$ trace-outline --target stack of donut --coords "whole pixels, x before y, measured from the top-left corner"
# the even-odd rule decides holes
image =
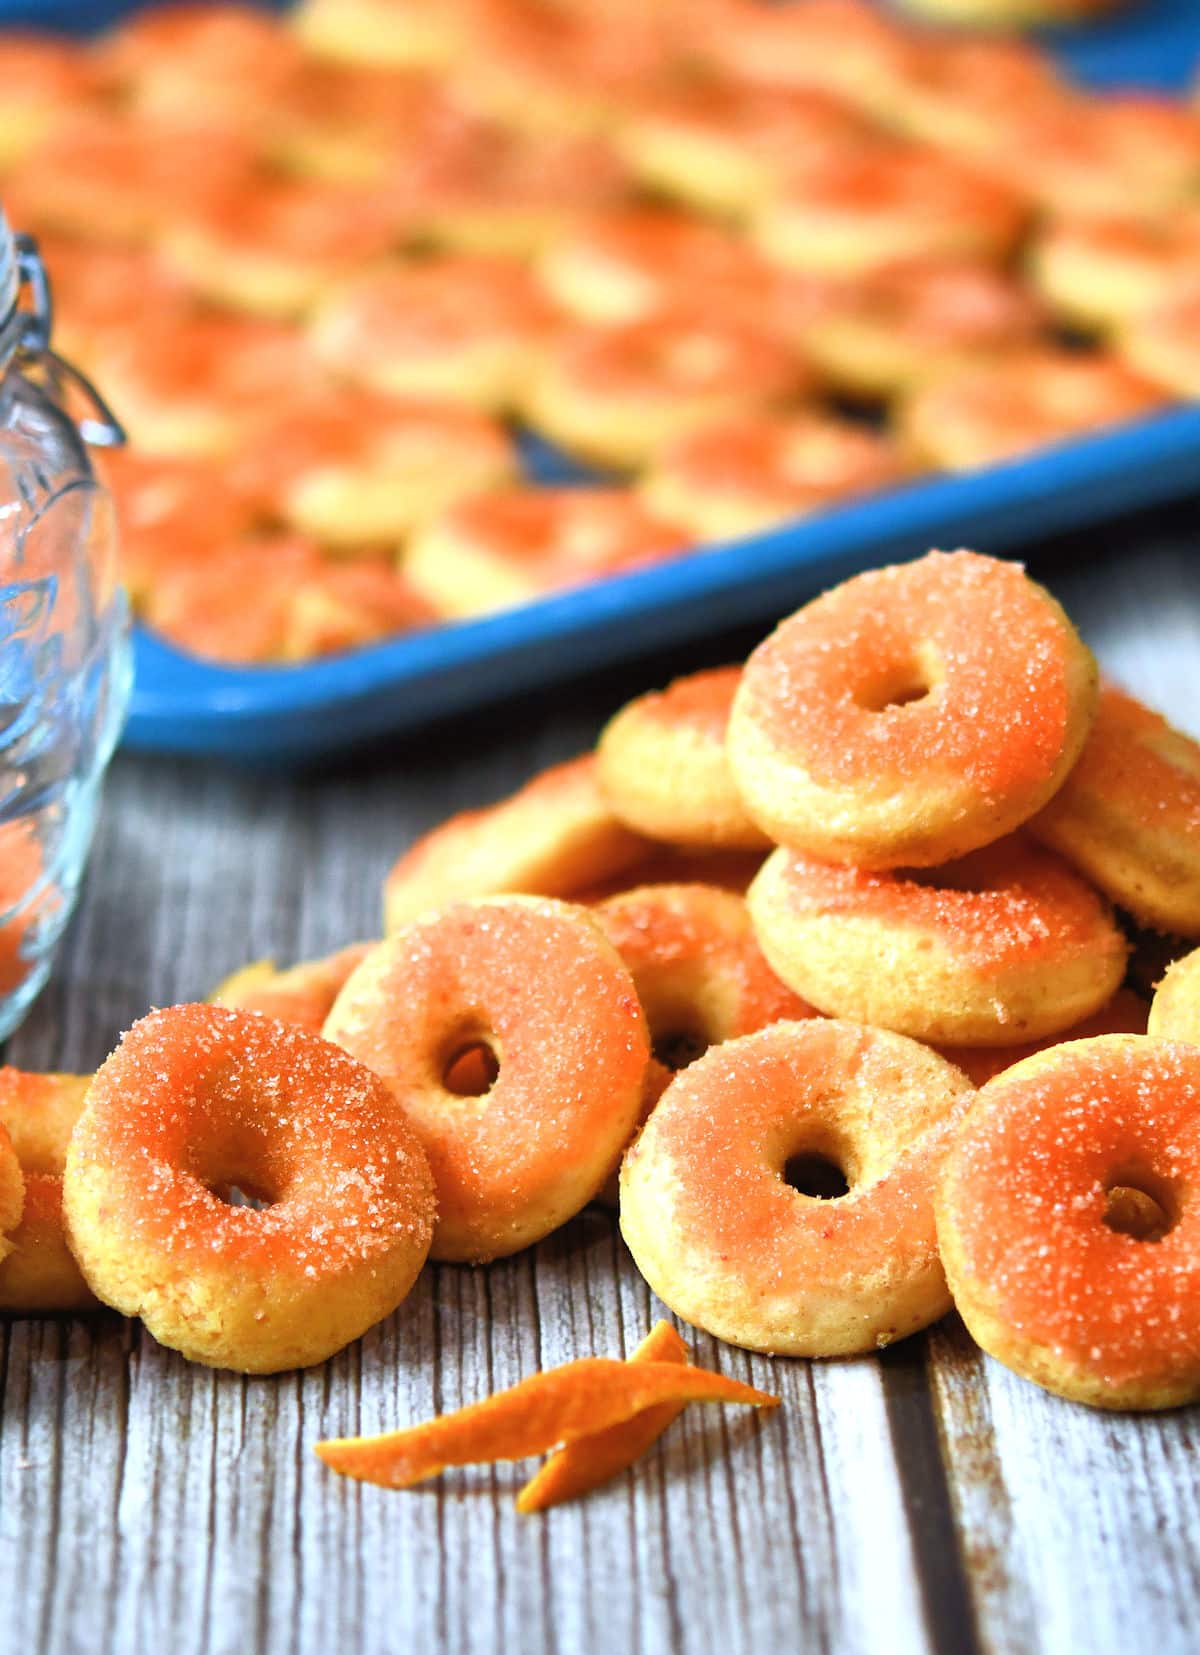
[[[1015,565],[961,550],[858,576],[791,615],[742,667],[703,672],[628,704],[609,722],[594,752],[541,774],[509,799],[455,816],[402,854],[386,881],[386,938],[281,972],[262,961],[227,978],[208,1004],[166,1008],[137,1023],[93,1079],[0,1072],[0,1307],[21,1312],[114,1305],[192,1359],[258,1373],[321,1360],[400,1304],[426,1259],[482,1264],[538,1242],[592,1200],[618,1205],[623,1236],[649,1285],[679,1316],[736,1345],[799,1357],[863,1353],[928,1325],[954,1304],[982,1347],[1062,1396],[1110,1408],[1159,1408],[1200,1397],[1200,952],[1183,952],[1200,934],[1200,747],[1097,673],[1059,604]],[[1152,1007],[1123,984],[1129,952],[1123,922],[1172,933],[1177,953]]]
[[[288,663],[491,612],[777,526],[925,474],[985,467],[1199,394],[1200,115],[1182,103],[1131,93],[1086,94],[1035,44],[908,23],[864,0],[657,0],[613,20],[582,0],[305,0],[284,18],[247,4],[174,2],[145,8],[91,43],[0,33],[0,191],[13,224],[40,237],[55,287],[58,341],[103,387],[134,440],[107,468],[123,524],[125,574],[139,615],[183,650],[224,661]],[[1079,16],[1100,0],[920,0],[926,10],[981,22],[1007,12]],[[528,477],[529,432],[552,443],[591,485],[566,489]]]

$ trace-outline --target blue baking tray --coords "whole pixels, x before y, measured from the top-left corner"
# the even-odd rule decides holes
[[[135,642],[136,679],[125,744],[132,748],[285,763],[302,762],[700,636],[780,614],[821,586],[862,568],[919,554],[932,545],[998,552],[1200,489],[1200,407],[1183,407],[966,477],[922,480],[733,545],[715,548],[476,621],[444,626],[350,654],[293,667],[234,669],[189,658],[139,628]],[[1200,0],[1142,0],[1102,23],[1045,36],[1071,74],[1096,87],[1132,86],[1180,92],[1194,84],[1200,57]],[[0,0],[0,22],[76,31],[101,27],[134,8],[117,0]],[[574,467],[534,441],[525,454],[531,474],[546,481],[577,475]]]

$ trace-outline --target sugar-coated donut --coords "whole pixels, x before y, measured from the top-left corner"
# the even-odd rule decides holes
[[[938,1240],[954,1301],[972,1336],[985,1350],[1023,1376],[1068,1399],[1111,1409],[1161,1409],[1200,1397],[1200,1049],[1182,1043],[1116,1034],[1063,1044],[1025,1060],[982,1088],[947,1157],[937,1203]]]
[[[588,1204],[604,1183],[639,1119],[649,1047],[645,1021],[629,971],[588,910],[546,898],[509,895],[453,904],[419,919],[378,946],[352,974],[331,1010],[324,1033],[383,1077],[427,1151],[437,1191],[438,1213],[432,1257],[475,1262],[506,1256],[544,1237]],[[484,1088],[455,1085],[455,1071],[467,1056],[491,1053]]]
[[[914,464],[961,472],[999,463],[1028,452],[1157,411],[1164,403],[1163,393],[1151,381],[1112,356],[1046,345],[1024,349],[951,369],[918,386],[900,403],[896,432],[903,449]]]
[[[874,147],[861,146],[803,166],[755,215],[751,228],[754,242],[766,256],[790,268],[848,276],[907,259],[934,257],[1002,262],[1012,251],[1023,228],[1025,209],[1017,196],[1004,184],[965,167],[937,148],[880,139]]]
[[[406,238],[419,234],[422,180],[429,165],[449,146],[455,150],[466,122],[439,81],[422,70],[360,65],[306,57],[299,72],[270,106],[270,118],[258,135],[268,163],[282,174],[376,189]]]
[[[156,1339],[196,1361],[246,1372],[271,1372],[321,1362],[394,1310],[407,1294],[427,1256],[436,1208],[430,1171],[413,1131],[382,1080],[321,1039],[263,1017],[215,1006],[183,1005],[152,1013],[134,1026],[97,1073],[68,1149],[63,1201],[71,1246],[96,1296],[128,1315],[140,1316]],[[234,1186],[268,1202],[261,1210],[229,1204],[223,1197]]]
[[[980,1087],[1027,1057],[1067,1040],[1078,1040],[1112,1033],[1145,1035],[1150,1007],[1146,999],[1128,987],[1120,987],[1106,1004],[1097,1011],[1068,1028],[1037,1040],[999,1047],[963,1046],[941,1046],[937,1048],[946,1059],[963,1070],[976,1086]]]
[[[310,323],[310,340],[315,353],[340,375],[395,396],[448,400],[499,412],[512,406],[552,322],[552,314],[524,261],[462,254],[380,266],[350,280],[319,306]]]
[[[630,970],[647,1020],[654,1058],[668,1070],[678,1071],[713,1046],[782,1020],[800,1020],[816,1013],[772,972],[756,939],[745,900],[734,892],[698,883],[643,885],[597,903],[594,914]]]
[[[620,1228],[640,1270],[659,1297],[684,1319],[733,1344],[788,1355],[831,1356],[870,1351],[926,1326],[950,1308],[934,1232],[933,1193],[950,1132],[975,1090],[963,1074],[927,1048],[887,1031],[834,1020],[783,1022],[714,1048],[672,1080],[621,1164]],[[849,1186],[840,1198],[820,1199],[821,1174]]]
[[[437,613],[401,571],[368,557],[323,563],[293,590],[287,608],[279,658],[285,661],[304,661],[377,643],[434,625]]]
[[[460,619],[508,609],[609,576],[658,563],[687,551],[689,540],[684,530],[653,514],[632,489],[616,486],[544,486],[520,483],[463,498],[414,533],[402,565],[413,584],[442,617]]]
[[[1144,218],[1132,210],[1124,214],[1099,217],[1085,215],[1056,217],[1047,222],[1033,241],[1028,254],[1029,277],[1043,297],[1062,318],[1076,327],[1117,333],[1169,294],[1174,283],[1196,269],[1200,254],[1200,210],[1184,207],[1165,218]]]
[[[936,865],[1003,836],[1033,814],[1061,784],[1088,734],[1096,696],[1095,663],[1057,602],[1016,564],[958,550],[855,576],[796,612],[750,655],[731,714],[727,745],[734,778],[751,814],[775,841],[817,857],[872,867]]]
[[[689,314],[683,309],[669,316],[609,327],[582,325],[564,330],[545,352],[525,391],[522,410],[530,423],[554,442],[594,463],[617,469],[632,469],[649,462],[664,445],[699,426],[753,409],[780,405],[811,388],[811,374],[795,353],[755,320],[706,309]]]
[[[13,1252],[0,1263],[0,1311],[34,1314],[95,1309],[98,1303],[82,1276],[66,1240],[62,1210],[62,1176],[71,1133],[82,1109],[91,1077],[67,1074],[41,1074],[0,1067],[0,1132],[7,1131],[24,1179],[24,1203],[19,1224],[9,1237]]]
[[[423,913],[456,899],[515,893],[571,898],[640,864],[652,850],[646,839],[627,828],[614,813],[598,785],[595,756],[589,753],[547,768],[499,803],[458,813],[425,834],[399,857],[384,882],[385,930],[392,933]]]
[[[644,836],[680,845],[750,849],[767,848],[770,838],[748,817],[730,773],[724,742],[732,701],[741,677],[740,667],[717,668],[677,679],[662,692],[651,692],[628,703],[605,725],[596,748],[596,779],[618,818]]]
[[[150,314],[176,316],[182,321],[194,313],[194,304],[183,281],[167,269],[155,252],[144,248],[90,243],[50,232],[38,235],[38,247],[52,284],[56,348],[91,365],[106,347],[110,349]],[[107,459],[122,451],[111,451]]]
[[[278,970],[272,961],[262,960],[241,968],[223,980],[209,997],[211,1003],[259,1013],[319,1035],[331,1008],[346,980],[375,944],[369,942],[351,945],[321,959],[305,962],[285,970]]]
[[[904,74],[913,45],[909,37],[886,13],[866,0],[806,0],[806,4],[788,7],[763,5],[760,0],[710,0],[704,7],[694,8],[688,22],[695,43],[720,71],[733,75],[755,89],[762,86],[815,88],[835,92],[852,104],[873,112],[890,109],[898,79]]]
[[[1171,963],[1156,989],[1150,1008],[1147,1031],[1152,1036],[1200,1045],[1200,948]]]
[[[60,1073],[35,1073],[4,1065],[0,1070],[0,1125],[5,1127],[22,1169],[29,1173],[61,1176],[72,1132],[83,1107],[92,1076]]]
[[[24,1180],[18,1159],[5,1127],[0,1123],[0,1267],[14,1250],[13,1236],[20,1222],[24,1203]]]
[[[1045,104],[1056,105],[1065,94],[1063,79],[1051,54],[1029,42],[981,34],[929,33],[914,34],[903,77],[897,80],[887,117],[909,134],[968,158],[980,151],[988,151],[994,143],[997,122],[1005,122],[1014,108],[1027,109]]]
[[[1190,260],[1187,268],[1182,268],[1148,307],[1127,318],[1115,341],[1115,348],[1131,370],[1173,396],[1194,399],[1200,396],[1200,348],[1197,343],[1197,324],[1200,319],[1200,277]]]
[[[95,63],[78,44],[37,33],[9,29],[0,37],[0,167],[7,170],[42,143],[59,123],[97,91]]]
[[[116,449],[105,455],[100,470],[116,506],[120,526],[119,555],[122,580],[135,607],[139,607],[164,574],[203,563],[216,545],[232,543],[248,534],[256,517],[253,502],[231,483],[227,469],[210,460],[149,455],[129,449]]]
[[[1079,22],[1088,20],[1112,9],[1119,0],[899,0],[903,7],[936,22],[992,28],[1019,27]]]
[[[1029,824],[1030,831],[1075,864],[1090,880],[1143,923],[1184,936],[1200,936],[1200,745],[1119,687],[1106,683],[1101,689],[1095,721],[1078,760],[1059,792]]]
[[[763,952],[782,978],[825,1013],[880,1025],[940,1045],[1005,1045],[1065,1030],[1109,1001],[1122,980],[1129,948],[1104,899],[1059,858],[1019,836],[1001,841],[924,874],[873,871],[816,861],[781,848],[769,857],[747,893],[750,911]]]
[[[822,509],[839,500],[872,492],[902,480],[910,470],[887,433],[822,412],[805,411],[792,414],[750,413],[692,430],[661,449],[637,486],[649,509],[682,527],[702,541],[725,541],[755,534]]]
[[[292,23],[303,45],[314,54],[337,61],[368,66],[447,65],[462,47],[469,12],[452,0],[302,0],[293,12]]]

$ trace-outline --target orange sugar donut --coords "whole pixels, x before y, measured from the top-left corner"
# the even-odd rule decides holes
[[[680,525],[702,542],[734,540],[756,534],[819,510],[837,500],[870,493],[903,480],[908,469],[887,433],[818,411],[804,411],[789,415],[753,412],[697,428],[664,447],[639,482],[639,494],[651,510]]]
[[[752,816],[778,842],[817,857],[869,867],[936,865],[1001,837],[1030,817],[1061,784],[1088,734],[1096,699],[1095,663],[1057,602],[1016,564],[960,550],[858,575],[800,609],[751,654],[735,699],[727,741],[734,779]]]
[[[622,1161],[619,1222],[636,1264],[654,1291],[681,1317],[717,1337],[751,1349],[790,1355],[837,1356],[873,1350],[926,1326],[950,1308],[934,1232],[933,1190],[951,1131],[975,1091],[964,1075],[924,1046],[889,1032],[834,1020],[781,1022],[715,1048],[675,1077]]]
[[[545,769],[510,796],[485,808],[462,811],[428,832],[398,858],[386,879],[384,896],[385,930],[392,934],[428,910],[439,908],[454,899],[518,893],[571,898],[640,864],[651,851],[649,843],[619,822],[598,786],[595,755],[588,753]]]
[[[394,398],[352,385],[325,386],[266,413],[247,444],[227,468],[234,488],[256,503],[262,517],[315,539],[331,553],[377,547],[393,550],[417,527],[463,497],[510,482],[519,469],[514,442],[490,415],[462,405]]]
[[[754,242],[766,256],[790,268],[848,276],[912,258],[970,259],[1000,263],[1012,252],[1024,225],[1025,209],[1018,196],[1004,184],[962,164],[935,148],[880,139],[874,147],[864,146],[803,166],[754,217],[751,228]]]
[[[1118,4],[1120,0],[899,0],[903,7],[935,22],[993,28],[1019,28],[1086,21],[1101,15]]]
[[[1200,1045],[1200,948],[1171,963],[1156,989],[1150,1008],[1147,1031],[1154,1037]]]
[[[636,468],[649,462],[665,445],[700,425],[801,397],[811,386],[811,375],[801,361],[769,328],[707,309],[688,315],[684,312],[611,327],[580,326],[565,330],[546,351],[523,396],[523,412],[529,423],[553,441],[595,463],[612,468]]]
[[[64,1206],[71,1245],[89,1284],[101,1300],[143,1321],[155,1339],[196,1361],[246,1372],[272,1372],[321,1362],[393,1311],[408,1293],[426,1258],[436,1209],[429,1167],[411,1128],[382,1081],[359,1063],[318,1038],[264,1017],[214,1006],[184,1005],[153,1012],[136,1024],[98,1071],[70,1144],[64,1179]],[[235,1187],[268,1203],[260,1209],[233,1205],[223,1198]]]
[[[407,233],[416,227],[404,215],[419,199],[414,180],[448,143],[456,151],[468,121],[437,78],[425,71],[338,63],[306,57],[300,72],[271,106],[269,123],[261,134],[266,159],[286,174],[377,190]]]
[[[871,1023],[940,1045],[1006,1045],[1066,1030],[1107,1003],[1121,982],[1129,949],[1103,898],[1056,856],[1022,839],[1007,839],[923,874],[872,871],[815,861],[781,848],[770,856],[746,896],[757,936],[769,962],[784,980],[825,1013]]]
[[[1200,745],[1116,685],[1104,684],[1101,689],[1095,721],[1078,761],[1055,798],[1028,824],[1031,832],[1070,860],[1096,885],[1143,923],[1185,936],[1200,936]]]
[[[38,235],[38,246],[51,281],[54,309],[55,348],[91,367],[106,349],[118,345],[152,313],[157,317],[175,317],[184,325],[196,309],[184,283],[166,267],[157,254],[144,248],[90,243],[51,233]]]
[[[351,976],[331,1010],[324,1035],[380,1073],[413,1124],[430,1160],[437,1190],[438,1218],[431,1256],[477,1263],[513,1253],[550,1233],[596,1196],[638,1121],[649,1048],[646,1026],[630,973],[587,910],[545,898],[507,895],[457,903],[419,919],[375,949]],[[495,1080],[480,1094],[464,1096],[449,1085],[464,1054],[490,1052]]]
[[[1017,1373],[1068,1399],[1110,1409],[1161,1409],[1200,1397],[1200,1180],[1200,1050],[1182,1043],[1116,1034],[1060,1045],[1021,1062],[982,1088],[948,1155],[937,1201],[938,1240],[954,1301],[975,1341]]]
[[[282,660],[298,662],[379,643],[435,624],[438,616],[402,572],[368,557],[320,564],[296,587],[287,606],[280,654]]]
[[[233,541],[211,545],[201,555],[180,560],[176,566],[160,568],[139,601],[139,611],[149,625],[182,651],[207,659],[246,664],[274,662],[283,659],[289,620],[297,592],[322,573],[323,561],[316,545],[302,538],[273,536],[256,539],[243,535]],[[252,581],[252,602],[247,599],[248,582]]]
[[[817,371],[846,395],[873,400],[890,398],[959,366],[1035,344],[1046,333],[1049,317],[1037,299],[1011,276],[978,261],[926,257],[868,271],[844,287],[839,297],[817,312],[802,332],[804,347]]]
[[[319,307],[310,324],[310,341],[317,356],[339,375],[392,395],[449,400],[499,412],[512,406],[553,318],[523,261],[457,254],[411,264],[394,263],[356,277]]]
[[[52,133],[54,127],[97,92],[97,77],[94,62],[79,45],[38,33],[7,29],[0,36],[0,169],[7,169],[24,158]]]
[[[289,18],[303,46],[316,56],[342,63],[370,66],[449,65],[464,44],[469,11],[452,0],[300,0]]]
[[[1065,1040],[1076,1040],[1117,1033],[1144,1035],[1147,1031],[1148,1003],[1141,995],[1126,987],[1121,987],[1105,1005],[1069,1028],[1039,1039],[1001,1047],[946,1046],[937,1048],[943,1056],[966,1074],[976,1086],[982,1086],[1020,1061]]]
[[[0,1123],[0,1268],[14,1251],[14,1235],[20,1223],[24,1204],[24,1180],[18,1159],[5,1127]]]
[[[966,156],[992,148],[997,121],[1006,121],[1014,108],[1058,107],[1063,97],[1069,95],[1052,56],[1031,42],[980,34],[931,33],[914,37],[903,77],[897,80],[889,118],[904,131],[917,138]],[[963,0],[935,0],[949,8]]]
[[[599,786],[620,819],[641,834],[680,845],[751,850],[768,847],[770,840],[747,815],[730,773],[724,746],[730,709],[742,672],[738,666],[700,672],[675,680],[664,691],[648,693],[631,701],[608,722],[597,743],[596,773]]]
[[[652,514],[632,491],[616,487],[516,485],[463,499],[413,534],[403,566],[414,585],[442,617],[460,619],[507,609],[608,576],[657,563],[684,553],[690,544],[684,531]]]
[[[614,139],[634,175],[649,189],[692,208],[736,220],[744,219],[779,188],[790,172],[865,141],[871,130],[858,110],[838,96],[811,88],[752,87],[718,73],[653,88],[629,109]]]
[[[1152,303],[1126,320],[1115,341],[1115,347],[1127,367],[1171,396],[1193,399],[1200,397],[1200,348],[1197,343],[1197,323],[1200,319],[1200,274],[1189,260],[1189,268],[1181,269]]]
[[[815,1015],[814,1010],[771,971],[755,938],[745,900],[734,892],[698,883],[646,885],[614,895],[594,907],[595,916],[629,968],[647,1020],[654,1059],[672,1072],[687,1066],[710,1047],[786,1019],[799,1020]]]
[[[579,321],[607,325],[634,323],[666,315],[701,301],[732,314],[757,314],[755,301],[765,279],[761,260],[743,240],[711,223],[660,208],[634,207],[596,216],[555,240],[545,249],[535,267],[539,280],[553,302]]]
[[[319,960],[305,962],[281,972],[272,961],[262,960],[243,967],[223,980],[209,997],[211,1003],[257,1013],[284,1022],[313,1034],[319,1034],[336,999],[347,979],[375,945],[370,942],[349,946]]]
[[[0,1262],[0,1311],[36,1314],[94,1309],[98,1306],[67,1245],[62,1214],[62,1176],[71,1133],[82,1110],[91,1077],[62,1074],[37,1074],[6,1067],[0,1069],[0,1135],[7,1131],[24,1179],[24,1203],[19,1224],[10,1234],[12,1253]]]
[[[746,81],[751,86],[818,88],[836,92],[852,104],[873,111],[890,109],[897,79],[904,74],[913,45],[908,34],[867,0],[806,0],[806,4],[786,7],[763,5],[760,0],[719,0],[700,9],[694,25],[697,43],[719,69]]]
[[[1032,243],[1028,258],[1030,278],[1047,303],[1072,326],[1116,334],[1166,297],[1200,263],[1200,209],[1183,207],[1163,219],[1143,218],[1134,211],[1106,217],[1067,216],[1050,219]]]
[[[215,547],[246,536],[254,520],[253,502],[230,482],[228,469],[211,461],[147,455],[129,447],[108,452],[102,462],[103,477],[113,497],[120,526],[119,554],[122,579],[135,606],[140,608],[161,579],[182,568],[202,566]]]
[[[1097,353],[1081,353],[1049,345],[1021,350],[954,369],[919,386],[901,403],[897,417],[897,435],[913,462],[959,473],[996,464],[1045,445],[1057,443],[1157,411],[1164,403],[1162,391],[1114,358]]]

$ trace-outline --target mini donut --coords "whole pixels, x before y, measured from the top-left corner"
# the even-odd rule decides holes
[[[1143,218],[1132,211],[1120,217],[1057,217],[1050,220],[1032,242],[1028,258],[1030,277],[1043,298],[1069,325],[1115,335],[1169,295],[1173,286],[1200,262],[1200,211],[1182,208],[1165,219]]]
[[[870,493],[902,481],[909,471],[887,432],[814,410],[791,414],[749,413],[690,431],[663,448],[638,483],[639,494],[653,512],[680,525],[702,542],[720,542],[752,536],[817,511],[839,500]]]
[[[1164,395],[1151,382],[1112,357],[1046,345],[967,365],[921,384],[901,402],[897,416],[898,438],[913,462],[959,473],[997,464],[1036,449],[1142,417],[1163,407]]]
[[[986,35],[939,33],[915,36],[903,77],[896,85],[889,118],[911,136],[967,157],[992,147],[997,122],[1007,121],[1013,108],[1027,110],[1045,105],[1055,109],[1068,93],[1052,56],[1031,42]],[[969,7],[973,0],[940,0],[949,7],[959,2]]]
[[[6,1128],[0,1123],[0,1268],[15,1249],[14,1235],[20,1223],[24,1204],[24,1180],[18,1159]]]
[[[57,125],[98,92],[95,64],[81,46],[43,34],[6,29],[0,39],[0,171],[14,166],[46,140]]]
[[[231,128],[200,126],[183,120],[144,117],[114,108],[84,105],[56,123],[48,136],[11,171],[5,180],[5,209],[11,221],[34,233],[52,231],[102,245],[146,246],[154,243],[168,225],[255,176],[255,153],[248,139]]]
[[[6,1067],[0,1069],[0,1136],[7,1130],[24,1179],[24,1204],[19,1225],[8,1236],[14,1251],[0,1262],[0,1311],[35,1314],[89,1310],[99,1307],[67,1245],[62,1214],[62,1177],[71,1133],[83,1107],[91,1077],[63,1074],[37,1074]]]
[[[677,213],[642,206],[587,219],[546,247],[535,267],[539,281],[553,302],[579,321],[604,325],[635,323],[669,315],[681,307],[704,301],[716,310],[753,314],[756,294],[763,282],[762,261],[744,241],[714,225]]]
[[[381,192],[339,181],[265,176],[245,182],[210,199],[166,227],[159,246],[165,263],[201,298],[236,312],[283,322],[301,320],[365,264],[385,257],[402,236],[397,212]]]
[[[713,1046],[782,1020],[799,1020],[815,1015],[814,1009],[787,987],[770,968],[756,940],[745,900],[733,892],[697,883],[647,885],[619,893],[595,906],[593,913],[631,972],[649,1028],[653,1058],[667,1069],[678,1072]]]
[[[324,1035],[381,1074],[427,1151],[437,1190],[438,1220],[432,1250],[434,1258],[480,1262],[513,1253],[550,1233],[595,1197],[638,1121],[649,1046],[645,1022],[629,971],[587,910],[545,898],[507,895],[454,904],[421,918],[377,947],[348,979],[327,1020]],[[448,1083],[465,1052],[490,1051],[495,1078],[487,1090],[465,1097]]]
[[[1124,975],[1128,947],[1104,899],[1055,855],[1019,838],[1009,838],[921,875],[867,870],[815,861],[780,848],[769,857],[746,895],[757,937],[774,971],[822,1012],[875,1024],[939,1045],[1009,1045],[1066,1030],[1110,1001]]]
[[[617,816],[640,834],[679,845],[755,850],[769,846],[769,837],[748,817],[730,773],[725,750],[725,736],[732,701],[741,677],[741,668],[727,666],[676,679],[664,691],[648,693],[629,702],[603,729],[596,747],[596,778]]]
[[[747,1348],[786,1355],[835,1356],[871,1351],[926,1326],[950,1307],[934,1233],[933,1192],[951,1132],[975,1091],[965,1076],[926,1047],[886,1031],[834,1020],[783,1022],[713,1048],[673,1079],[621,1163],[620,1228],[639,1269],[655,1293],[679,1316],[719,1338]],[[842,1180],[840,1197],[820,1199],[818,1175]]]
[[[368,557],[321,564],[296,586],[286,607],[280,657],[284,661],[299,662],[372,645],[432,626],[438,618],[430,605],[402,572]]]
[[[460,812],[424,835],[398,858],[387,877],[384,896],[385,930],[392,934],[420,915],[456,899],[518,893],[571,898],[642,863],[652,850],[646,840],[625,827],[612,811],[598,785],[595,755],[588,753],[545,769],[507,798],[487,807]]]
[[[1200,948],[1173,962],[1156,988],[1150,1009],[1147,1032],[1154,1037],[1200,1045]]]
[[[254,502],[264,520],[287,526],[336,553],[374,547],[393,550],[416,528],[463,497],[506,484],[517,475],[518,463],[513,439],[491,416],[463,405],[399,399],[349,385],[326,386],[267,413],[246,446],[226,469],[236,491]]]
[[[185,1004],[152,1013],[135,1024],[97,1073],[69,1146],[63,1188],[69,1240],[91,1289],[106,1303],[143,1321],[155,1339],[195,1361],[256,1374],[320,1363],[394,1310],[408,1293],[427,1256],[436,1208],[429,1168],[411,1127],[380,1079],[326,1042],[274,1020],[220,1007]],[[262,1209],[232,1205],[224,1198],[235,1187],[266,1201]]]
[[[150,627],[183,652],[205,659],[233,664],[263,664],[281,660],[296,593],[324,569],[320,550],[311,542],[296,536],[243,537],[209,546],[205,554],[159,570],[154,581],[139,598],[139,612]],[[247,601],[247,582],[253,580],[253,601]]]
[[[265,160],[286,175],[344,184],[356,190],[376,189],[407,237],[415,228],[408,215],[418,200],[416,177],[447,144],[457,153],[463,129],[471,124],[453,102],[448,89],[426,71],[340,63],[308,57],[283,93],[271,103],[270,120],[260,135]]]
[[[690,543],[684,531],[652,514],[631,490],[611,487],[517,485],[463,499],[413,534],[403,565],[410,581],[443,618],[462,619],[507,609],[609,576],[658,563],[685,553]]]
[[[960,367],[1034,345],[1047,331],[1049,317],[1035,296],[1006,273],[972,260],[920,259],[869,271],[844,287],[839,298],[817,313],[802,333],[804,347],[815,368],[842,393],[868,401],[885,400]]]
[[[457,254],[410,264],[390,264],[354,279],[317,309],[308,332],[313,350],[336,374],[387,394],[464,403],[487,410],[504,411],[513,405],[551,322],[550,311],[522,261]]]
[[[210,461],[147,455],[128,447],[105,454],[102,465],[103,479],[113,498],[120,526],[119,551],[121,578],[136,609],[141,607],[162,578],[183,567],[203,566],[215,546],[237,540],[249,533],[255,517],[252,501],[230,483],[228,469]]]
[[[630,108],[614,139],[635,176],[650,190],[702,212],[741,221],[773,195],[796,165],[806,166],[865,141],[871,130],[860,112],[840,97],[812,88],[752,87],[717,73],[655,88]]]
[[[437,67],[447,65],[456,57],[464,43],[468,12],[451,0],[300,0],[289,19],[304,48],[319,57],[355,65],[403,67],[414,65]]]
[[[972,1336],[986,1351],[1025,1378],[1073,1401],[1110,1409],[1162,1409],[1200,1397],[1200,1224],[1195,1197],[1200,1151],[1200,1051],[1189,1044],[1116,1034],[1056,1046],[1009,1069],[981,1090],[947,1156],[937,1202],[938,1240],[954,1301]]]
[[[868,0],[806,0],[806,4],[788,7],[762,5],[761,0],[709,0],[691,23],[698,45],[718,68],[752,87],[814,88],[836,93],[855,106],[874,112],[885,112],[892,106],[897,82],[904,75],[913,48],[910,36]]]
[[[549,439],[590,462],[616,469],[632,469],[648,463],[665,445],[697,427],[759,408],[774,406],[803,395],[811,386],[811,376],[798,357],[758,323],[704,311],[690,315],[682,311],[670,316],[605,328],[581,325],[566,330],[545,351],[522,399],[525,418]]]
[[[861,146],[800,168],[781,191],[771,198],[751,222],[752,240],[767,257],[793,269],[849,276],[910,259],[964,259],[1000,263],[1011,253],[1024,226],[1025,210],[1019,198],[1003,183],[964,166],[940,150],[881,138],[874,147]]]
[[[731,715],[727,743],[734,779],[751,815],[775,841],[824,859],[875,868],[936,865],[1008,834],[1045,803],[1065,778],[1089,731],[1097,693],[1096,664],[1057,602],[1015,564],[962,550],[858,575],[819,597],[788,619],[749,657]]]
[[[1020,1061],[1065,1040],[1078,1040],[1104,1034],[1146,1034],[1149,1009],[1146,999],[1129,988],[1121,986],[1107,1003],[1096,1012],[1054,1035],[1009,1046],[992,1047],[964,1046],[939,1047],[942,1056],[962,1070],[979,1088]]]
[[[309,961],[281,971],[269,960],[259,961],[239,969],[221,982],[209,997],[210,1003],[257,1013],[284,1022],[313,1034],[319,1034],[345,981],[375,945],[370,942],[349,946],[319,960]]]
[[[1114,345],[1128,368],[1169,395],[1189,399],[1200,397],[1200,347],[1197,343],[1197,323],[1200,318],[1200,278],[1194,265],[1175,276],[1150,306],[1125,320]]]
[[[166,267],[156,253],[143,248],[95,244],[51,233],[38,235],[38,249],[50,279],[53,300],[55,348],[68,357],[92,366],[102,351],[123,340],[151,314],[176,317],[184,324],[195,309],[184,283]]]
[[[1029,824],[1030,831],[1077,866],[1092,882],[1143,923],[1184,936],[1200,937],[1200,745],[1114,684],[1101,687],[1095,721],[1078,760],[1058,793]]]

